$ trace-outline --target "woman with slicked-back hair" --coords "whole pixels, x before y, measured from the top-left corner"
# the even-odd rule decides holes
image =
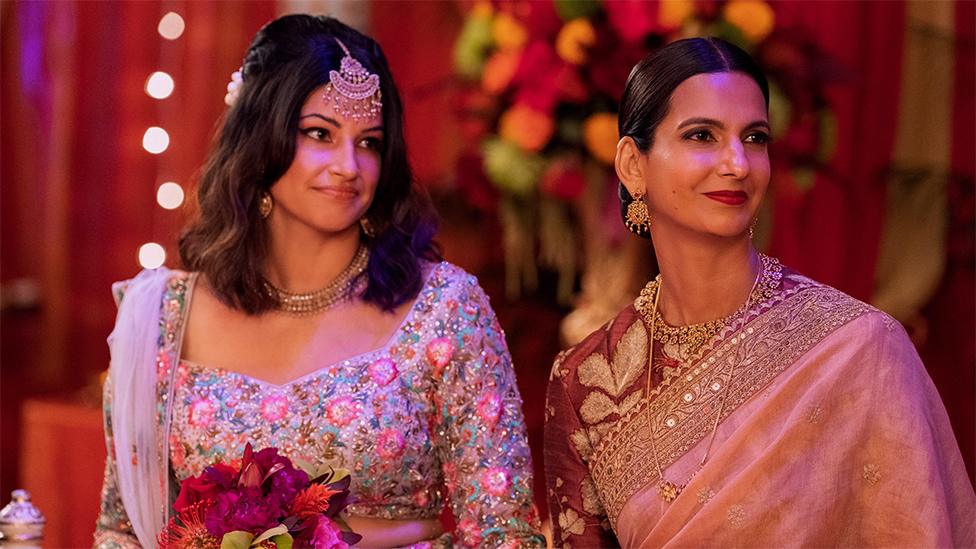
[[[616,162],[623,223],[635,234],[651,240],[661,274],[647,283],[636,300],[602,328],[556,358],[549,382],[544,453],[550,509],[556,547],[973,547],[976,542],[976,500],[943,405],[903,328],[891,317],[839,291],[805,277],[754,249],[751,230],[770,182],[767,80],[753,59],[740,48],[714,37],[678,40],[649,55],[632,70],[621,102]]]
[[[289,15],[270,22],[256,35],[228,89],[228,109],[198,183],[199,214],[178,241],[184,271],[148,270],[114,287],[119,313],[110,339],[111,361],[104,402],[108,454],[101,508],[95,535],[95,547],[153,547],[171,513],[183,480],[200,474],[207,466],[240,458],[247,443],[319,467],[332,466],[350,471],[353,502],[343,516],[366,547],[544,547],[532,498],[532,469],[519,396],[504,335],[476,278],[442,259],[433,239],[437,224],[425,194],[415,185],[407,159],[400,97],[382,51],[375,41],[329,16]],[[446,533],[439,519],[447,505],[457,527]],[[296,547],[309,546],[309,539],[295,538]]]

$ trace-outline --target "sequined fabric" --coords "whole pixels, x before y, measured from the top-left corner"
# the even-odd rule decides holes
[[[411,310],[386,346],[328,366],[280,387],[240,374],[178,360],[172,388],[173,406],[169,440],[170,467],[177,480],[194,475],[213,462],[239,456],[248,441],[260,448],[274,445],[289,457],[350,469],[356,503],[347,508],[350,515],[394,519],[436,518],[447,503],[458,521],[456,531],[436,541],[438,546],[544,546],[531,496],[532,469],[519,396],[504,336],[476,279],[448,262],[435,266]],[[171,362],[178,357],[163,352],[157,368],[162,388],[166,386]],[[184,313],[181,299],[176,311],[164,308],[170,329],[178,331]],[[176,342],[180,336],[169,339],[164,325],[161,343]]]

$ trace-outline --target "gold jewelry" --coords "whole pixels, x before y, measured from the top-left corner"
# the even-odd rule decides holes
[[[269,216],[274,206],[274,202],[272,196],[267,192],[263,192],[259,201],[259,212],[262,218],[265,219]]]
[[[651,427],[651,449],[659,479],[659,495],[667,503],[673,502],[694,477],[703,467],[707,460],[717,432],[717,428],[722,416],[734,374],[735,361],[730,361],[728,377],[715,418],[708,443],[703,456],[694,472],[683,483],[679,485],[665,478],[656,449],[655,439],[657,433],[651,413],[650,399],[654,346],[654,341],[658,339],[656,333],[657,322],[649,322],[651,332],[648,362],[648,371],[645,392],[645,397],[647,401],[648,423]],[[767,266],[774,262],[779,265],[775,259],[760,254],[762,266],[747,297],[745,304],[732,315],[721,320],[727,322],[741,313],[743,317],[742,326],[746,321],[746,315],[756,295],[765,295],[765,291],[759,289],[761,279],[766,280]],[[662,278],[659,274],[654,281],[646,286],[639,299],[652,299],[648,315],[641,311],[642,316],[656,320],[659,318],[658,307]],[[644,292],[650,288],[654,282],[653,298]],[[777,282],[781,277],[781,268],[778,272]]]
[[[674,327],[667,324],[660,313],[653,305],[660,286],[660,276],[648,283],[641,291],[635,303],[635,307],[648,325],[653,325],[654,338],[662,344],[676,345],[690,358],[694,357],[708,341],[746,308],[750,302],[757,303],[772,296],[781,283],[782,273],[782,266],[777,259],[759,253],[762,264],[761,272],[743,307],[724,317],[703,323],[678,327]]]
[[[649,234],[650,230],[650,215],[647,207],[643,200],[644,194],[642,191],[636,191],[633,196],[633,200],[628,204],[625,219],[625,226],[632,232],[638,235],[643,236]]]
[[[363,216],[359,221],[362,231],[366,236],[371,238],[376,236],[376,229],[366,216]]]
[[[265,289],[269,296],[273,297],[277,303],[277,311],[296,316],[304,316],[318,313],[350,299],[361,292],[365,287],[367,281],[366,277],[362,276],[368,264],[369,251],[367,247],[361,245],[349,265],[328,285],[321,289],[309,292],[293,292],[278,288],[265,281]]]

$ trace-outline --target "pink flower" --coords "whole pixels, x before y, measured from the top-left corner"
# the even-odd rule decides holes
[[[435,368],[435,374],[439,375],[450,361],[455,350],[454,345],[450,338],[445,337],[442,337],[431,340],[426,347],[426,356],[429,362]]]
[[[336,426],[344,426],[348,424],[358,417],[361,411],[361,405],[353,400],[350,396],[346,395],[333,399],[327,404],[326,411],[327,416]]]
[[[501,413],[502,401],[499,395],[495,392],[491,392],[482,395],[479,400],[477,407],[477,412],[479,416],[488,426],[493,428],[496,425]]]
[[[211,403],[209,399],[197,399],[191,404],[188,419],[190,424],[196,427],[205,428],[211,424],[216,414],[215,406]]]
[[[342,533],[338,526],[330,519],[320,516],[313,534],[311,542],[311,546],[316,549],[345,549],[350,546],[343,540]]]
[[[495,496],[502,496],[509,490],[509,481],[508,474],[503,468],[497,467],[493,467],[484,472],[482,476],[482,482],[486,491]]]
[[[263,418],[267,421],[272,422],[280,420],[287,414],[288,404],[287,398],[280,395],[271,395],[262,400],[260,407],[260,411]]]
[[[398,374],[398,369],[394,361],[388,358],[383,358],[373,362],[368,368],[369,375],[376,384],[380,386],[386,386],[396,378]]]
[[[403,436],[397,429],[384,429],[378,436],[376,444],[378,453],[382,458],[393,459],[402,455],[405,443]]]

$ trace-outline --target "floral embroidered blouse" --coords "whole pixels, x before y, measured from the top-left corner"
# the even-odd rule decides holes
[[[258,448],[274,446],[290,457],[349,469],[352,475],[352,492],[358,500],[346,510],[348,515],[389,519],[436,519],[448,503],[458,527],[429,546],[545,547],[532,497],[532,466],[518,391],[504,335],[476,278],[446,262],[435,265],[410,311],[385,346],[333,364],[284,385],[268,383],[237,373],[179,360],[182,327],[195,274],[177,272],[169,282],[162,305],[160,345],[157,362],[159,404],[172,394],[169,452],[172,501],[179,480],[198,474],[211,463],[239,456],[248,441]],[[137,545],[118,493],[110,413],[110,389],[105,390],[106,437],[109,454],[95,539],[96,548]],[[123,282],[116,290],[119,300],[124,289]]]

